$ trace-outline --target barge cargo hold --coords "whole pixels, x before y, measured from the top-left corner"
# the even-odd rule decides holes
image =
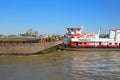
[[[25,55],[38,54],[43,53],[48,51],[46,50],[52,51],[53,49],[53,48],[62,43],[62,40],[55,41],[45,42],[42,43],[38,41],[34,40],[33,41],[29,40],[27,41],[0,41],[0,55]]]
[[[68,32],[67,34],[67,38],[63,43],[66,48],[67,46],[67,50],[69,48],[82,48],[80,49],[87,48],[85,49],[92,48],[96,48],[96,49],[98,48],[100,50],[100,48],[106,48],[110,50],[110,49],[115,48],[117,48],[118,51],[120,48],[120,29],[112,30],[109,31],[109,35],[108,36],[110,37],[106,38],[100,38],[100,34],[98,33],[99,34],[91,33],[86,33],[82,32],[83,28],[84,27],[79,27],[81,28],[67,28]],[[106,49],[101,49],[101,50],[105,50]],[[114,50],[116,49],[112,49]]]

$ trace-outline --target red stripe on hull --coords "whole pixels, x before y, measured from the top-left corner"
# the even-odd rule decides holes
[[[70,47],[74,47],[87,48],[91,48],[95,47],[102,48],[118,48],[120,46],[117,44],[101,44],[89,43],[83,42],[85,43],[72,42],[70,43]]]

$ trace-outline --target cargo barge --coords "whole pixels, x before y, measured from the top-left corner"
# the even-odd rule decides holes
[[[92,50],[120,50],[120,29],[110,30],[109,29],[109,34],[108,36],[110,37],[106,38],[100,38],[100,33],[94,34],[96,33],[86,33],[82,32],[83,28],[84,27],[79,27],[81,28],[67,28],[67,39],[63,41],[64,46],[66,50],[87,50],[85,49]]]
[[[46,39],[36,39],[34,40],[8,40],[4,41],[6,40],[1,40],[0,43],[0,55],[29,55],[38,54],[50,52],[56,49],[55,48],[55,47],[63,42],[61,41],[63,40],[57,39],[59,40],[53,40],[53,41]]]

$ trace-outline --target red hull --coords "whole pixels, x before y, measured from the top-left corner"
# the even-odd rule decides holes
[[[68,45],[71,47],[75,47],[84,48],[92,48],[96,47],[101,48],[119,48],[119,45],[117,44],[99,44],[89,43],[83,42],[85,43],[72,42]]]

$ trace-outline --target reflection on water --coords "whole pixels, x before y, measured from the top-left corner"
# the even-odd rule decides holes
[[[119,80],[120,78],[120,56],[119,52],[71,52],[70,56],[71,55],[72,56],[71,63],[71,72],[70,72],[72,77],[74,78],[72,79],[80,80],[78,79],[85,80]]]
[[[98,51],[94,52],[95,51],[88,52],[82,51],[84,52],[76,51],[61,51],[59,52],[53,52],[48,54],[44,54],[28,56],[0,56],[0,80],[120,80],[120,55],[119,51],[101,51],[103,52]]]

